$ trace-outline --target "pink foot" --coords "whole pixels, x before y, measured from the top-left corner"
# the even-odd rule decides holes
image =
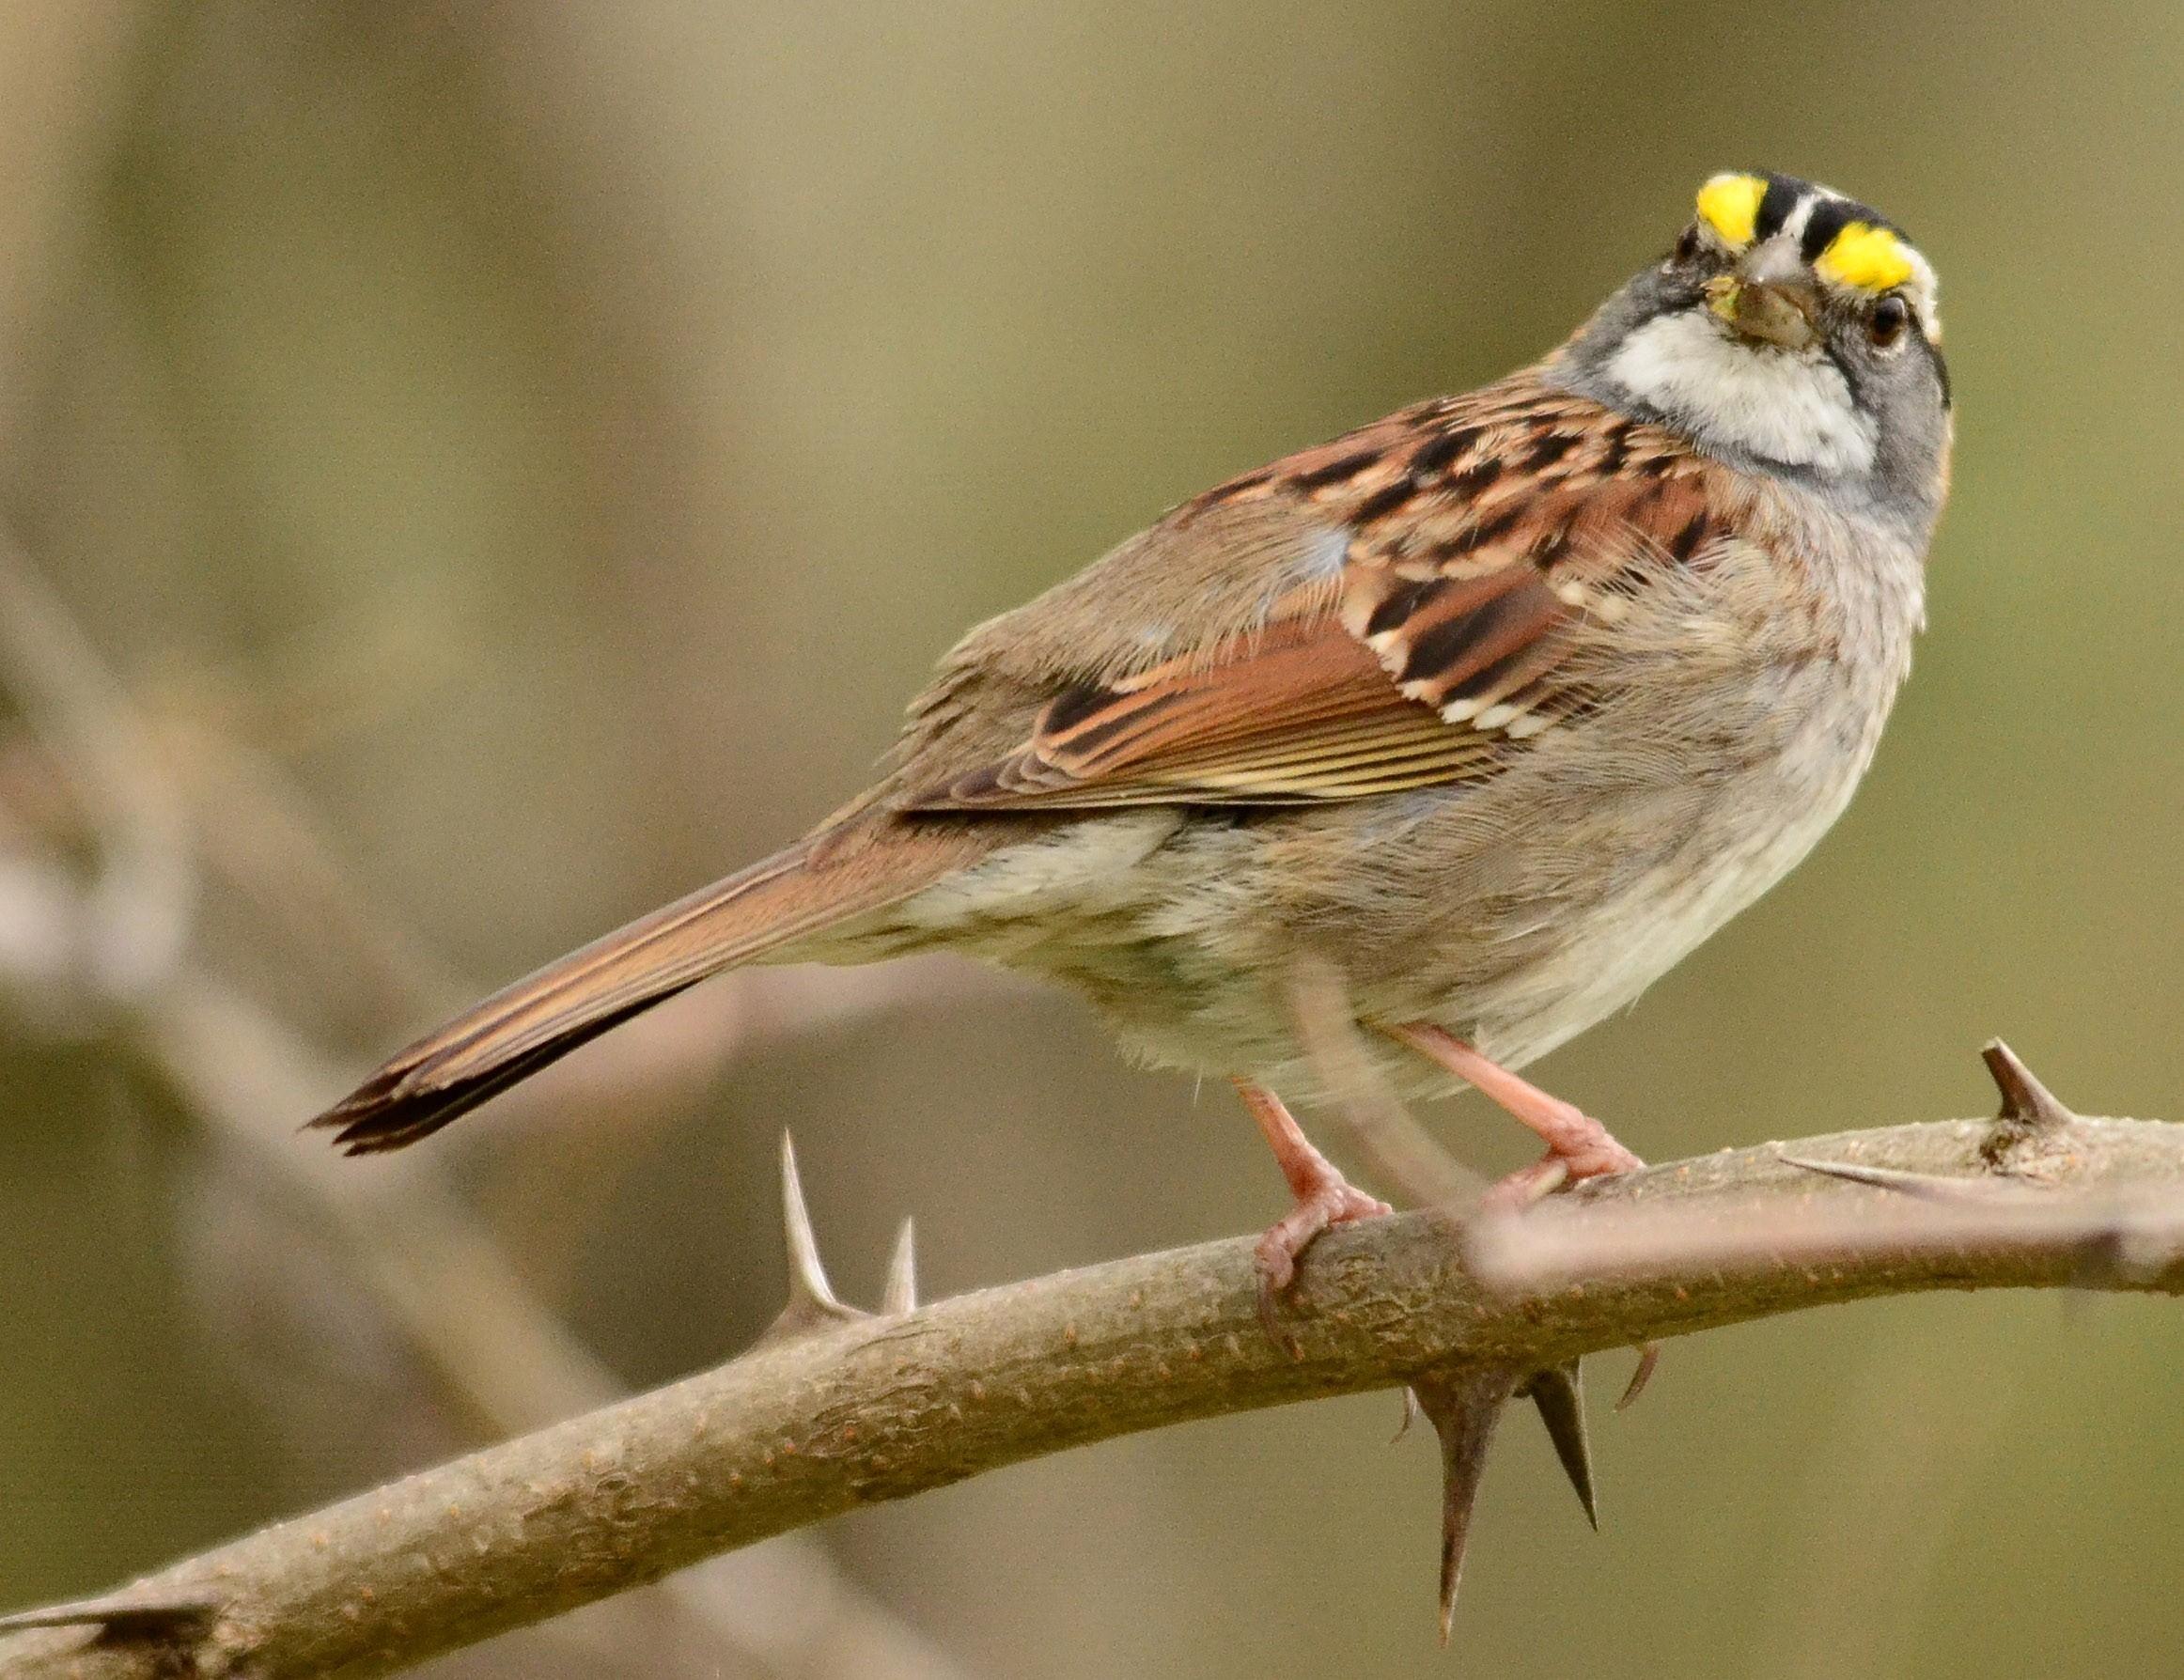
[[[1330,1225],[1390,1213],[1390,1206],[1355,1189],[1309,1141],[1280,1099],[1267,1089],[1240,1079],[1235,1081],[1239,1094],[1269,1142],[1294,1198],[1292,1209],[1265,1232],[1256,1248],[1260,1317],[1275,1334],[1277,1299],[1294,1282],[1299,1256]]]
[[[1445,1030],[1419,1022],[1392,1029],[1392,1035],[1469,1082],[1540,1136],[1549,1147],[1540,1160],[1506,1175],[1489,1190],[1484,1203],[1489,1208],[1516,1209],[1585,1178],[1636,1170],[1645,1163],[1617,1141],[1599,1121],[1505,1069]]]
[[[1505,1069],[1444,1030],[1420,1023],[1392,1030],[1393,1035],[1474,1085],[1547,1141],[1548,1152],[1540,1160],[1508,1174],[1489,1188],[1480,1205],[1487,1211],[1519,1211],[1567,1185],[1587,1178],[1640,1169],[1645,1163],[1617,1141],[1599,1121]],[[1641,1346],[1639,1363],[1615,1408],[1619,1411],[1632,1404],[1646,1386],[1659,1361],[1659,1346],[1649,1342]]]

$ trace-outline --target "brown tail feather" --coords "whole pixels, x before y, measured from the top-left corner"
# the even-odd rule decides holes
[[[352,1154],[391,1150],[414,1143],[597,1035],[722,970],[752,959],[803,935],[900,899],[987,849],[984,843],[962,826],[881,819],[884,827],[854,837],[825,831],[600,939],[498,992],[394,1056],[351,1095],[308,1124],[336,1130],[335,1142]]]

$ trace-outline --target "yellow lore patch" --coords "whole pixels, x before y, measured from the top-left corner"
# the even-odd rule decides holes
[[[1845,226],[1815,262],[1815,271],[1824,281],[1877,294],[1901,285],[1911,279],[1914,270],[1901,239],[1892,230],[1854,221]]]
[[[1753,241],[1759,206],[1769,185],[1763,178],[1755,175],[1721,174],[1710,179],[1701,187],[1696,199],[1696,212],[1733,251],[1740,251]]]

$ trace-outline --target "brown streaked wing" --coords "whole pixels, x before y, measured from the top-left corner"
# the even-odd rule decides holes
[[[1685,563],[1729,530],[1713,468],[1671,434],[1521,377],[1461,398],[1431,403],[1223,488],[1178,511],[1191,518],[1220,500],[1279,499],[1345,535],[1336,597],[1292,597],[1264,628],[1121,680],[1079,682],[1048,702],[1021,748],[928,786],[903,802],[911,810],[1067,808],[1161,802],[1276,804],[1323,801],[1490,776],[1529,739],[1583,706],[1568,672],[1568,629],[1582,617],[1613,615],[1648,578]]]
[[[1649,580],[1685,564],[1732,528],[1697,466],[1658,475],[1593,477],[1532,488],[1515,506],[1478,508],[1468,525],[1420,557],[1415,533],[1360,537],[1347,568],[1340,614],[1350,632],[1371,648],[1405,695],[1435,708],[1447,722],[1514,731],[1521,738],[1552,722],[1566,677],[1567,628],[1582,618],[1613,618]]]
[[[1280,622],[1206,659],[1179,661],[1115,685],[1072,688],[1047,706],[1027,743],[1014,754],[911,798],[908,808],[927,810],[1102,806],[1155,802],[1282,803],[1356,796],[1396,777],[1408,786],[1449,779],[1477,763],[1483,743],[1400,693],[1375,656],[1331,617]]]

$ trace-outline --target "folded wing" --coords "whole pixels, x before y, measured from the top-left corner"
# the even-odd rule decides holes
[[[1294,805],[1486,778],[1514,759],[1535,737],[1601,701],[1572,666],[1573,632],[1588,617],[1613,617],[1661,573],[1696,563],[1729,529],[1711,465],[1667,433],[1630,423],[1583,400],[1527,384],[1424,407],[1209,493],[1156,526],[1165,569],[1208,512],[1257,507],[1254,529],[1293,527],[1296,537],[1265,552],[1327,554],[1327,578],[1295,580],[1247,624],[1209,639],[1178,627],[1167,639],[1183,649],[1147,669],[1085,678],[1052,696],[1013,747],[953,767],[944,749],[913,761],[899,808],[928,812],[1087,808],[1152,803]],[[1128,578],[1106,580],[1107,599],[1128,599]]]

